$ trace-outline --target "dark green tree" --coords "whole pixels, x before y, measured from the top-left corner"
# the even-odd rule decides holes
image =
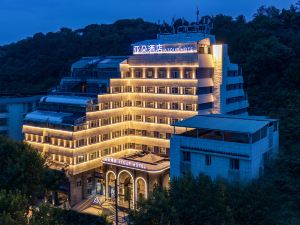
[[[18,190],[25,195],[32,201],[44,194],[44,185],[42,181],[45,172],[44,159],[37,151],[32,149],[29,145],[19,142],[15,142],[4,137],[0,136],[0,154],[1,158],[0,171],[0,189],[3,189],[13,191]]]
[[[7,225],[23,225],[27,224],[28,219],[27,218],[28,210],[30,205],[26,197],[19,192],[12,192],[4,190],[0,190],[0,224]]]

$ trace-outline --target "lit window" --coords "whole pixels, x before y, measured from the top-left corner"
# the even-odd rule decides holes
[[[148,69],[146,72],[146,77],[149,78],[153,78],[154,77],[154,73],[152,69]]]
[[[158,78],[162,79],[167,78],[167,75],[166,70],[162,69],[161,68],[158,72]]]
[[[172,87],[171,91],[173,95],[174,94],[178,94],[179,92],[179,88],[177,87]]]
[[[172,103],[171,108],[172,109],[179,109],[179,103]]]
[[[142,71],[140,70],[136,70],[135,73],[135,78],[141,78],[142,76]]]
[[[171,73],[171,78],[176,79],[180,78],[179,77],[179,71],[177,70],[172,70]]]

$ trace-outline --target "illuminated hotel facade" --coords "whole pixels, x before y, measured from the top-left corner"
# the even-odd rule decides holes
[[[217,45],[214,36],[200,32],[187,32],[183,33],[158,35],[157,39],[139,42],[132,45],[133,54],[120,63],[120,78],[110,79],[110,90],[108,94],[100,94],[97,99],[74,97],[70,104],[79,104],[85,113],[80,117],[75,117],[70,121],[67,115],[62,112],[50,113],[49,117],[58,118],[55,123],[61,123],[60,126],[38,125],[34,122],[34,115],[26,117],[23,128],[25,136],[25,141],[40,151],[50,155],[52,160],[57,167],[66,166],[70,180],[71,205],[79,202],[84,198],[96,192],[105,195],[108,199],[110,194],[107,185],[111,180],[108,174],[114,174],[115,180],[121,171],[117,164],[108,164],[107,157],[118,160],[128,156],[130,161],[147,164],[141,156],[137,162],[134,158],[135,152],[146,152],[163,157],[155,160],[159,169],[161,161],[165,166],[164,159],[168,157],[170,150],[170,138],[173,131],[172,123],[200,114],[247,114],[248,102],[243,89],[243,79],[241,71],[237,65],[230,62],[227,50],[227,45]],[[126,174],[130,179],[133,204],[137,200],[138,190],[151,191],[153,187],[148,186],[154,182],[142,178],[142,187],[137,188],[137,178],[134,173],[135,168],[127,166]],[[164,181],[160,185],[167,186],[166,172],[167,168],[163,170],[157,170],[157,177]],[[119,180],[119,193],[124,193],[124,184]],[[178,128],[176,132],[185,132],[184,128]],[[144,166],[145,174],[150,172]],[[145,192],[142,196],[148,196]],[[102,162],[105,156],[106,161]]]

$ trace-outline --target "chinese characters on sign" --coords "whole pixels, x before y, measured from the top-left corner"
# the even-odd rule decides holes
[[[139,45],[133,46],[133,54],[158,54],[177,53],[196,53],[197,51],[197,50],[196,46],[192,45],[186,45],[182,46],[174,45],[167,45],[157,44],[155,45]]]
[[[142,163],[132,161],[121,159],[116,159],[108,157],[105,157],[103,161],[104,162],[116,164],[130,167],[141,169],[146,169],[146,166]]]

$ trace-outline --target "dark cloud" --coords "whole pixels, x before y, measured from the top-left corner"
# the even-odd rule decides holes
[[[258,7],[262,5],[274,5],[280,8],[287,7],[296,1],[292,0],[126,0],[31,0],[0,0],[0,44],[9,43],[31,35],[37,32],[42,32],[55,31],[62,27],[78,28],[93,23],[110,23],[118,19],[127,18],[135,18],[140,17],[150,21],[164,20],[169,22],[173,16],[180,17],[184,17],[190,20],[195,19],[195,15],[196,7],[199,7],[201,15],[214,15],[220,13],[236,16],[242,14],[249,18],[253,15]]]

